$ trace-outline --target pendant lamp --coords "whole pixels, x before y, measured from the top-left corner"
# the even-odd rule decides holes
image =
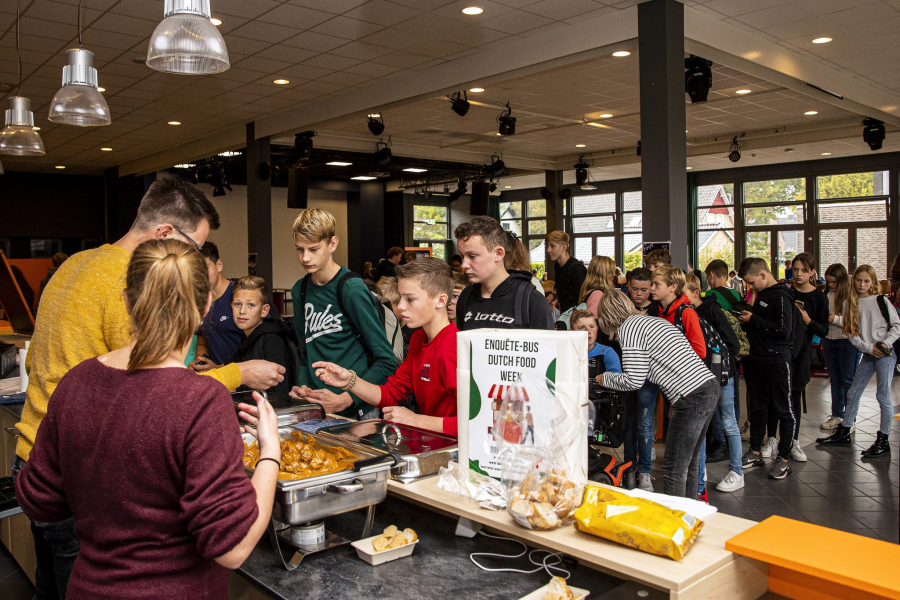
[[[210,0],[165,0],[164,19],[156,28],[151,38],[148,50],[146,64],[152,69],[166,73],[203,75],[223,72],[230,67],[227,49],[223,38],[211,20]]]
[[[94,54],[83,48],[74,48],[67,51],[67,63],[63,68],[62,87],[51,100],[48,119],[52,122],[83,127],[109,125],[111,121],[110,111],[105,99],[98,89],[98,74],[93,65]]]
[[[9,107],[5,112],[5,127],[0,133],[0,154],[22,156],[38,156],[46,154],[41,137],[34,129],[34,118],[29,99],[18,96],[21,86],[21,57],[19,43],[20,17],[19,0],[16,0],[16,36],[15,40],[18,63],[18,82],[15,95],[9,98]]]

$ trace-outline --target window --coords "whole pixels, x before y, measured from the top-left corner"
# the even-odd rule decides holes
[[[443,206],[419,205],[413,207],[414,216],[413,223],[413,237],[415,241],[426,240],[431,240],[446,241],[448,238],[448,230],[447,207]]]
[[[628,191],[623,193],[623,213],[622,220],[623,242],[623,268],[625,272],[642,266],[643,260],[643,248],[642,225],[643,220],[642,209],[642,191]]]
[[[698,263],[695,267],[702,270],[711,262],[716,259],[724,260],[730,268],[735,268],[734,184],[730,183],[697,186],[697,241]]]
[[[510,202],[502,202],[499,204],[500,216],[500,221],[504,230],[513,232],[518,236],[522,236],[522,222],[523,214],[521,201],[514,201]]]
[[[768,203],[787,203],[804,201],[806,197],[806,182],[804,178],[749,182],[743,183],[743,202],[747,204]]]
[[[831,175],[816,177],[816,199],[827,199],[857,198],[884,195],[888,195],[888,171],[871,172]]]
[[[527,233],[523,240],[530,252],[532,270],[538,271],[538,278],[542,276],[545,270],[546,251],[544,239],[548,232],[547,225],[547,205],[545,199],[532,199],[525,202],[527,213],[525,220]],[[521,212],[522,202],[511,202],[519,207]],[[501,218],[503,215],[503,203],[501,203]],[[521,231],[516,233],[521,235]]]
[[[887,219],[887,203],[885,199],[874,201],[854,201],[821,203],[818,208],[818,223],[833,223],[867,221],[882,221]]]

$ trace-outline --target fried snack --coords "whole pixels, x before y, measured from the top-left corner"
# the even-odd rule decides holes
[[[298,431],[294,431],[281,441],[281,450],[282,458],[279,479],[284,480],[296,480],[338,472],[352,467],[354,462],[358,460],[357,456],[345,448],[330,446],[322,446],[312,438]],[[251,444],[244,444],[245,448],[243,459],[245,466],[254,469],[259,459],[259,450],[258,443],[255,439]]]
[[[566,477],[564,472],[553,471],[540,478],[535,474],[529,474],[516,486],[510,488],[508,511],[518,524],[531,529],[545,530],[557,528],[568,520],[581,503],[582,490]]]
[[[543,600],[574,600],[574,594],[562,577],[554,576],[551,580],[547,587],[548,589]]]
[[[693,543],[703,526],[702,521],[682,511],[673,510],[652,501],[635,497],[605,488],[589,486],[585,494],[584,504],[575,512],[575,526],[578,530],[646,552],[680,561]]]
[[[382,535],[376,537],[373,541],[373,545],[376,552],[398,548],[417,541],[417,535],[414,530],[407,528],[400,532],[396,526],[392,525],[384,530]]]

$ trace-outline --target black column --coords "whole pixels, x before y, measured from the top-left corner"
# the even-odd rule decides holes
[[[688,199],[686,193],[686,160],[684,66],[684,6],[675,0],[653,0],[638,5],[640,88],[641,163],[643,202],[643,240],[648,241],[671,241],[672,264],[686,269],[688,256]]]
[[[246,150],[247,178],[248,244],[248,252],[256,255],[256,275],[264,278],[270,288],[273,284],[272,225],[271,177],[260,178],[260,166],[264,163],[271,164],[270,138],[255,139],[255,130],[254,123],[247,123],[247,146]]]
[[[545,187],[549,189],[551,195],[547,202],[546,218],[547,224],[547,232],[559,230],[564,230],[564,223],[563,208],[565,201],[560,196],[560,192],[564,188],[563,171],[548,171],[545,171]],[[548,274],[548,278],[555,278],[555,265],[545,254],[545,268]],[[523,201],[523,209],[527,215],[527,201]],[[523,214],[523,227],[525,224],[525,219]],[[570,246],[570,255],[574,249]]]
[[[363,274],[363,262],[370,261],[375,265],[385,252],[385,205],[384,183],[378,181],[360,183],[359,192],[347,192],[348,221],[348,239],[340,242],[347,244],[348,254],[348,268],[360,274]]]

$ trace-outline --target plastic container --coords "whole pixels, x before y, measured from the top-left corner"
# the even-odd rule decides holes
[[[529,594],[520,598],[519,600],[544,600],[549,588],[549,584]],[[574,600],[583,600],[587,598],[590,592],[585,589],[570,587],[570,588],[574,595]]]
[[[411,555],[418,540],[397,548],[376,552],[374,548],[374,541],[379,535],[363,539],[350,543],[356,550],[359,557],[369,564],[375,566]]]

